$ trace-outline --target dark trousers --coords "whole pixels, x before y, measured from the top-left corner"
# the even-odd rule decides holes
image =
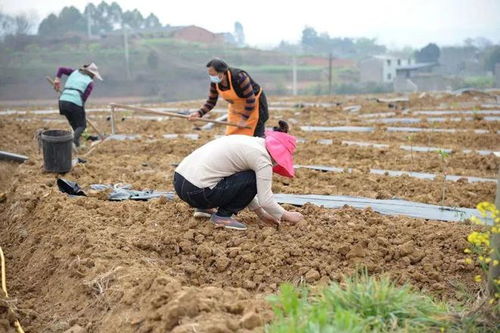
[[[178,196],[192,207],[201,209],[218,208],[217,215],[224,217],[229,217],[244,209],[253,199],[257,193],[256,180],[256,176],[254,171],[250,170],[237,173],[223,179],[212,189],[208,188],[199,188],[188,181],[181,175],[175,172],[173,182],[175,190]]]
[[[67,119],[74,132],[74,137],[73,141],[77,147],[80,146],[80,136],[84,131],[86,127],[86,117],[85,113],[84,108],[77,105],[73,103],[66,101],[59,101],[59,108],[60,114],[64,115]]]
[[[254,134],[253,136],[258,137],[264,137],[265,129],[265,124],[268,119],[269,119],[268,104],[266,96],[263,90],[259,98],[259,117],[257,125],[255,129]]]

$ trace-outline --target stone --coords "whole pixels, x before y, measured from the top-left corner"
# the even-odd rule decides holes
[[[240,322],[240,326],[243,328],[251,330],[262,325],[262,321],[260,316],[254,312],[248,312],[250,313],[246,313],[241,319]]]

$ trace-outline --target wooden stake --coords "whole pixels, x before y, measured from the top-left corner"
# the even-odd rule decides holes
[[[113,135],[117,133],[114,132],[116,131],[115,122],[115,107],[112,105],[110,105],[111,121],[111,130]]]
[[[97,143],[86,152],[83,156],[84,157],[88,157],[91,153],[95,151],[97,147],[106,141],[107,141],[108,138],[106,138],[102,140]]]
[[[87,118],[86,120],[89,125],[96,131],[100,139],[103,140],[105,139],[105,137],[98,129],[91,120]]]
[[[53,79],[52,81],[52,78],[48,76],[46,76],[47,81],[53,86],[56,91],[56,92],[61,93],[61,91],[59,89],[55,89],[55,83]]]
[[[145,108],[126,105],[111,103],[110,106],[116,108],[120,108],[132,111],[141,112],[173,117],[180,118],[188,119],[190,116],[171,112],[153,110]],[[223,125],[250,129],[250,126],[241,126],[237,124],[223,121],[211,120],[202,118],[198,118],[194,121],[198,121]]]

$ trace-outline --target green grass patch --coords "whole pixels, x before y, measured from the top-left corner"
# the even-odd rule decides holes
[[[278,294],[269,298],[274,310],[275,320],[265,329],[271,333],[334,332],[437,332],[448,329],[452,326],[447,306],[442,303],[437,303],[427,296],[414,292],[409,285],[396,286],[386,278],[377,279],[369,277],[364,273],[358,277],[346,280],[343,284],[334,283],[313,293],[309,288],[303,287],[297,288],[289,284],[282,285]]]
[[[479,76],[475,76],[473,77],[466,77],[464,80],[464,87],[468,87],[483,88],[481,89],[488,88],[492,88],[494,85],[494,79],[493,77]]]

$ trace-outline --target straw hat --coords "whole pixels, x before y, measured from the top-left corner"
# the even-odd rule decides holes
[[[103,80],[98,71],[98,68],[95,63],[92,62],[92,63],[88,65],[84,65],[81,69],[82,69],[91,73],[97,78],[102,81]]]

